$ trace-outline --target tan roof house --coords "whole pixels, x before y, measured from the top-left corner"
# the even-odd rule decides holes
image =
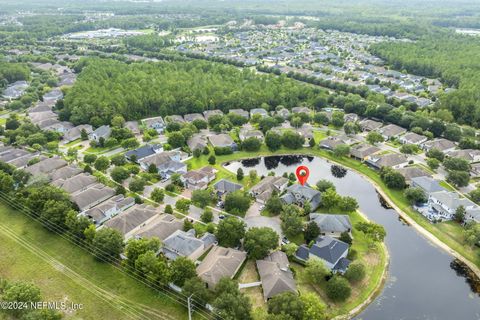
[[[256,261],[257,268],[261,279],[264,298],[266,301],[274,296],[284,292],[290,292],[297,293],[296,285],[294,279],[293,274],[289,267],[289,262],[285,253],[281,251],[275,251],[268,255],[265,259]]]

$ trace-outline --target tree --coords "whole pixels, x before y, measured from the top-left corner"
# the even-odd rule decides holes
[[[455,210],[454,219],[455,221],[459,223],[463,223],[465,220],[466,211],[464,206],[462,205]]]
[[[351,293],[351,288],[347,280],[346,279],[336,275],[337,276],[334,276],[327,282],[326,289],[327,296],[333,301],[339,301],[339,302],[347,300],[350,297]]]
[[[66,228],[66,216],[72,209],[71,203],[64,201],[49,200],[44,204],[44,209],[40,213],[40,217],[43,221],[41,222],[48,222],[48,225],[54,225],[58,227],[63,230],[67,229]]]
[[[374,145],[381,142],[384,142],[384,140],[383,136],[379,133],[374,131],[371,131],[367,134],[366,139],[370,144]]]
[[[429,158],[433,158],[439,160],[437,161],[442,162],[443,161],[445,156],[443,152],[435,148],[432,148],[426,152],[426,156]]]
[[[480,188],[478,188],[474,190],[469,193],[469,195],[472,200],[473,201],[478,204],[479,202],[480,204]]]
[[[211,291],[207,289],[204,282],[200,278],[196,277],[191,278],[186,280],[182,288],[182,294],[188,297],[192,296],[192,299],[198,303],[203,306],[211,300],[212,295]]]
[[[6,193],[10,193],[11,192],[14,190],[14,181],[12,177],[8,174],[2,171],[0,171],[0,192]]]
[[[78,215],[77,211],[71,210],[66,214],[65,223],[65,224],[70,234],[77,238],[82,240],[85,239],[84,231],[89,227],[92,223],[87,217]]]
[[[133,269],[135,267],[135,263],[139,256],[149,251],[154,252],[158,252],[160,245],[160,240],[157,238],[143,239],[137,239],[131,238],[127,243],[125,247],[126,264],[128,267]]]
[[[444,159],[443,163],[444,167],[448,170],[463,171],[469,171],[470,169],[470,165],[468,161],[464,159],[451,157],[447,157],[449,158]]]
[[[251,182],[257,181],[256,180],[258,176],[257,175],[257,174],[256,170],[250,170],[249,173],[249,178]]]
[[[165,207],[165,213],[168,214],[173,214],[173,210],[171,205],[167,204]]]
[[[108,158],[104,156],[100,156],[95,162],[94,165],[95,169],[100,171],[104,171],[110,166],[110,162]]]
[[[305,276],[307,280],[311,283],[318,285],[322,283],[324,280],[326,276],[330,274],[330,272],[325,265],[323,261],[316,257],[311,257],[313,258],[308,259],[305,269]]]
[[[287,315],[291,317],[291,319],[303,319],[304,315],[304,306],[303,302],[298,295],[292,292],[284,292],[274,296],[269,300],[267,304],[269,313],[279,315]]]
[[[329,189],[333,189],[335,192],[335,186],[331,181],[324,179],[322,179],[318,181],[316,185],[318,190],[319,191],[323,193],[324,192]]]
[[[469,173],[465,171],[457,171],[453,170],[449,172],[447,176],[447,181],[453,184],[458,187],[463,187],[468,186],[470,178],[470,177]]]
[[[281,213],[283,205],[283,203],[279,196],[277,195],[272,195],[267,201],[265,205],[265,208],[270,214],[277,215]]]
[[[343,212],[352,212],[358,209],[359,206],[357,201],[355,198],[348,196],[344,196],[346,197],[340,197],[340,198],[337,205],[338,205],[338,208]]]
[[[383,226],[374,223],[368,222],[358,222],[356,225],[357,230],[364,233],[367,238],[374,242],[382,242],[386,236],[386,232]]]
[[[105,227],[98,230],[95,234],[92,244],[92,248],[94,256],[98,259],[102,261],[106,260],[111,261],[117,260],[123,251],[123,237],[118,230]]]
[[[126,159],[124,155],[123,154],[119,154],[114,156],[111,158],[111,163],[115,165],[116,166],[122,166],[126,164]]]
[[[149,282],[155,284],[159,283],[162,284],[166,284],[170,281],[171,273],[165,260],[157,257],[154,251],[149,250],[144,253],[140,254],[136,260],[135,259],[134,267],[136,271],[140,276],[144,278]]]
[[[192,203],[201,208],[204,208],[211,203],[212,199],[212,197],[209,190],[194,190],[191,197]]]
[[[205,208],[201,216],[200,217],[201,221],[205,223],[209,223],[213,221],[213,213],[211,209],[209,208]]]
[[[195,148],[193,151],[193,155],[195,158],[199,158],[201,156],[202,152],[202,150],[198,148]]]
[[[345,231],[340,234],[339,240],[344,242],[350,245],[352,244],[352,239],[349,233],[350,232]]]
[[[316,239],[320,234],[320,229],[317,224],[316,222],[312,221],[307,224],[307,226],[304,232],[304,238],[307,244]]]
[[[216,162],[216,157],[213,155],[212,155],[208,158],[208,162],[210,165],[214,165]]]
[[[335,111],[332,113],[332,117],[331,122],[336,128],[339,128],[343,126],[344,124],[344,113],[339,111]]]
[[[326,316],[325,312],[326,308],[325,304],[322,302],[318,295],[312,292],[307,292],[301,294],[300,298],[303,303],[304,307],[304,313],[303,320],[325,320]]]
[[[233,216],[229,216],[219,222],[217,229],[215,234],[218,240],[219,245],[226,247],[236,247],[240,245],[240,240],[244,237],[245,233],[246,224],[241,220]]]
[[[225,210],[230,213],[233,214],[238,215],[242,215],[242,216],[246,213],[250,206],[250,202],[251,200],[249,196],[245,195],[242,191],[238,190],[233,192],[228,193],[226,197],[225,198]]]
[[[83,159],[85,163],[91,164],[93,163],[97,160],[97,156],[93,154],[85,154]]]
[[[257,260],[265,258],[271,250],[275,249],[278,245],[279,239],[278,234],[272,229],[268,227],[253,227],[248,230],[245,235],[244,247],[248,254],[251,259]]]
[[[242,168],[238,168],[237,171],[237,180],[239,181],[243,180],[244,176],[244,173]]]
[[[154,188],[150,196],[152,199],[154,201],[158,203],[162,203],[164,199],[165,195],[163,189],[158,188]]]
[[[350,151],[350,147],[346,144],[340,144],[336,146],[335,147],[333,153],[335,157],[344,157],[349,155]]]
[[[189,211],[191,203],[192,202],[188,199],[182,198],[176,201],[175,208],[179,211],[185,214]]]
[[[322,207],[329,209],[337,206],[341,198],[336,192],[335,190],[330,188],[326,190],[326,191],[322,193],[322,199],[321,203]]]
[[[81,140],[84,141],[88,140],[88,134],[86,130],[84,129],[82,129],[81,132]]]
[[[6,284],[2,291],[2,302],[12,302],[23,303],[29,306],[30,303],[39,302],[41,299],[41,293],[39,288],[32,283],[19,281]],[[28,308],[14,308],[10,309],[5,307],[4,310],[16,316],[26,313],[32,309]]]
[[[194,262],[184,257],[178,257],[170,264],[171,274],[171,278],[172,282],[178,286],[182,287],[186,280],[196,277],[196,268]]]
[[[400,148],[400,152],[404,154],[414,154],[418,152],[419,151],[419,147],[417,145],[413,144],[403,144]]]
[[[130,191],[137,193],[139,193],[143,192],[144,188],[145,188],[146,182],[144,179],[138,178],[134,178],[134,179],[130,181],[129,186]]]
[[[292,258],[294,257],[296,252],[298,248],[298,246],[293,242],[291,242],[282,246],[282,249],[290,260]]]
[[[281,228],[285,235],[289,237],[293,237],[298,234],[302,232],[303,225],[303,221],[299,208],[294,205],[287,205],[283,207],[283,211],[280,217],[281,221]]]
[[[364,264],[360,263],[352,263],[348,268],[348,269],[345,274],[345,278],[347,278],[349,282],[354,283],[355,283],[359,282],[365,278],[366,274],[366,268]]]
[[[405,197],[408,199],[411,204],[420,203],[424,203],[428,200],[427,196],[424,191],[420,188],[410,187],[411,188],[407,188],[404,192]]]
[[[281,148],[282,144],[282,136],[279,134],[271,130],[267,132],[265,138],[265,142],[270,151],[275,151]]]
[[[255,137],[251,137],[244,140],[241,145],[243,150],[251,152],[255,152],[259,150],[262,144],[261,140]]]
[[[190,230],[194,228],[194,226],[192,222],[188,219],[187,218],[183,220],[183,231],[185,231],[185,232]]]
[[[426,161],[427,165],[433,170],[434,170],[438,169],[440,165],[440,161],[434,158],[428,158]]]
[[[121,167],[116,167],[114,168],[113,168],[110,174],[113,180],[119,183],[120,183],[126,179],[131,175],[129,173],[125,168]]]
[[[183,146],[186,142],[185,138],[183,134],[177,131],[176,132],[172,132],[169,134],[168,141],[167,139],[168,144],[172,146],[172,148],[178,148]]]
[[[382,167],[380,171],[380,176],[381,178],[388,188],[397,189],[404,189],[406,185],[405,178],[403,175],[389,167]]]
[[[242,293],[238,290],[238,283],[233,280],[226,278],[222,278],[216,286],[216,298],[212,304],[216,313],[223,319],[228,320],[251,320],[251,305],[249,299]]]
[[[313,119],[315,123],[324,125],[328,125],[330,120],[325,112],[318,112],[314,115]]]
[[[112,128],[113,127],[118,128],[122,128],[125,123],[125,119],[120,115],[116,115],[118,116],[113,117],[111,121]]]
[[[121,143],[121,147],[125,149],[133,149],[139,146],[139,143],[136,138],[130,138],[123,140]]]
[[[466,224],[464,233],[465,239],[466,244],[467,244],[473,247],[476,246],[480,245],[480,223],[470,222]]]
[[[305,142],[305,138],[301,135],[296,132],[289,130],[288,130],[283,133],[282,139],[282,143],[286,148],[291,149],[299,149],[302,147]]]

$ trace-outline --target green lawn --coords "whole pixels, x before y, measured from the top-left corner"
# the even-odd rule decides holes
[[[183,319],[187,317],[185,309],[166,296],[155,292],[139,282],[131,278],[111,265],[98,262],[88,253],[60,237],[47,231],[34,221],[20,213],[0,204],[0,217],[3,229],[7,228],[16,236],[33,246],[29,250],[22,246],[19,240],[12,239],[7,233],[0,229],[0,277],[13,280],[24,280],[31,281],[41,288],[43,296],[46,301],[57,301],[66,300],[84,305],[84,309],[68,314],[66,318],[75,319],[130,319],[121,304],[127,305],[142,313],[141,319]],[[47,259],[43,256],[38,256],[38,252],[42,252],[52,259]]]

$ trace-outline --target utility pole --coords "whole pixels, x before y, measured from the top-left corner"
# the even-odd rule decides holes
[[[192,320],[191,305],[191,298],[193,295],[194,294],[190,295],[187,299],[188,309],[189,320]]]

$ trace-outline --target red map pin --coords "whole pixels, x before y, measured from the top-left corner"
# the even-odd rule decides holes
[[[296,170],[296,174],[297,178],[302,186],[306,183],[309,176],[309,169],[305,166],[299,166]]]

